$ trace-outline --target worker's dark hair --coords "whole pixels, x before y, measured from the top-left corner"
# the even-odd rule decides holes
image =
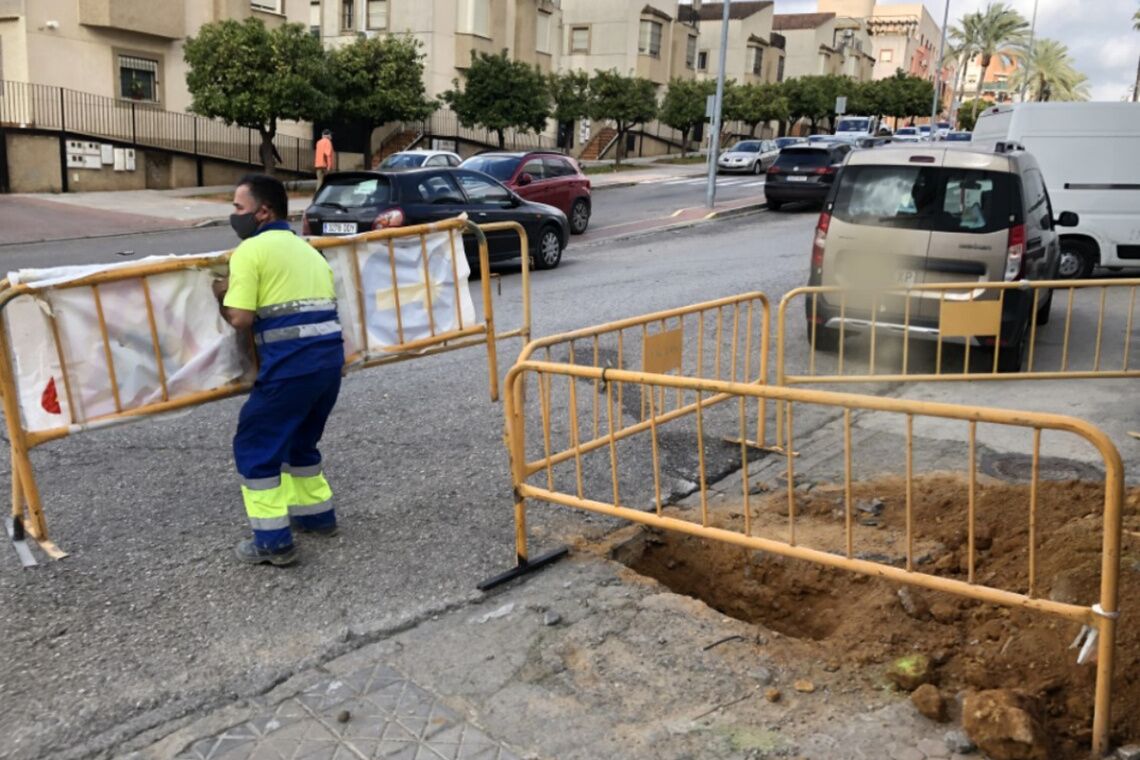
[[[265,205],[272,211],[277,220],[288,219],[288,196],[285,187],[281,181],[273,177],[262,174],[247,174],[238,182],[237,187],[248,186],[251,195],[258,206]]]

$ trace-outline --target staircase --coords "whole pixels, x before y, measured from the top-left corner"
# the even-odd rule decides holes
[[[604,149],[609,146],[617,135],[617,131],[610,127],[605,127],[598,132],[583,149],[579,156],[579,160],[597,160]]]
[[[405,150],[415,144],[423,135],[422,131],[414,129],[406,129],[390,136],[372,155],[372,165],[375,165],[391,154]]]

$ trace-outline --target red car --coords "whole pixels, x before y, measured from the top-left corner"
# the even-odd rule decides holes
[[[468,158],[461,164],[461,168],[482,172],[501,182],[526,200],[556,207],[566,213],[572,234],[581,234],[587,229],[591,212],[591,184],[573,159],[558,153],[548,152],[487,152]]]

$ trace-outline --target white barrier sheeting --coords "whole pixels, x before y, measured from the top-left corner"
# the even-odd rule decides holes
[[[448,232],[428,235],[423,245],[418,237],[392,241],[396,280],[393,284],[388,241],[367,242],[346,238],[343,244],[322,250],[333,268],[347,356],[365,353],[360,310],[363,303],[369,357],[399,352],[399,326],[405,343],[432,336],[426,300],[430,292],[435,336],[475,324],[475,312],[467,283],[470,274],[459,234],[455,234],[455,264]],[[4,309],[13,351],[20,406],[26,431],[40,431],[78,424],[117,412],[92,287],[48,290],[38,296],[20,296]],[[253,366],[248,346],[221,317],[210,286],[216,272],[201,267],[147,277],[169,397],[173,399],[252,378]],[[162,400],[162,391],[141,278],[101,284],[98,289],[106,324],[121,407],[125,411]],[[8,274],[12,284],[57,285],[98,273],[176,257],[153,257],[124,264],[22,270]],[[66,366],[74,409],[70,409],[59,356]],[[48,314],[55,314],[61,340],[57,351]],[[425,283],[424,253],[426,248],[429,277]],[[363,290],[357,292],[357,265]],[[399,296],[400,319],[397,323],[396,292]]]

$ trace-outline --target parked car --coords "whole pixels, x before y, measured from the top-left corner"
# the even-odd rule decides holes
[[[1080,226],[1061,235],[1061,278],[1088,279],[1097,265],[1112,269],[1140,267],[1140,105],[1134,103],[1090,102],[1045,102],[992,106],[980,113],[971,136],[974,146],[988,148],[1004,142],[1022,144],[1040,163],[1047,189],[1059,206],[1079,213]]]
[[[717,172],[745,172],[755,174],[762,174],[776,159],[779,154],[779,150],[773,140],[743,140],[721,154],[717,162]]]
[[[970,142],[972,138],[972,134],[970,132],[958,131],[949,131],[942,139],[949,142]]]
[[[784,137],[778,137],[773,140],[780,151],[789,146],[797,144],[805,141],[804,138],[798,137],[792,137],[786,136]]]
[[[547,204],[560,209],[570,219],[570,229],[573,234],[580,234],[586,231],[592,211],[591,183],[573,159],[558,153],[537,152],[487,152],[468,158],[461,164],[462,168],[482,172],[497,180],[527,200]]]
[[[894,133],[892,140],[894,142],[918,142],[922,139],[917,127],[899,127]]]
[[[835,136],[855,144],[861,139],[875,136],[879,118],[870,116],[840,116],[835,129]]]
[[[352,235],[374,230],[440,221],[466,213],[475,224],[509,221],[520,222],[526,231],[535,269],[556,268],[569,239],[569,222],[561,210],[544,204],[528,201],[485,174],[460,168],[437,168],[391,172],[371,171],[340,172],[328,174],[303,216],[302,229],[304,235]],[[509,260],[521,256],[519,237],[514,231],[487,233],[491,261]],[[464,235],[465,253],[474,270],[478,268],[478,250],[474,236]]]
[[[837,348],[841,323],[847,335],[869,330],[873,307],[877,329],[913,337],[938,338],[942,300],[975,298],[1002,302],[1000,346],[994,347],[994,337],[971,339],[999,350],[998,366],[1003,372],[1020,369],[1030,323],[1033,295],[1029,290],[984,291],[980,294],[934,291],[912,293],[909,309],[903,296],[880,297],[870,302],[857,294],[860,287],[887,290],[925,284],[1051,279],[1055,276],[1061,253],[1056,226],[1075,226],[1079,220],[1073,212],[1063,212],[1055,219],[1038,163],[1024,150],[982,151],[965,146],[931,144],[891,146],[852,154],[839,174],[818,221],[812,249],[809,285],[848,286],[852,294],[841,307],[838,297],[824,294],[807,311],[809,341],[814,327],[816,348]],[[1038,296],[1037,325],[1047,324],[1054,294]]]
[[[775,212],[786,203],[797,201],[821,202],[826,198],[837,170],[853,147],[843,141],[829,144],[794,145],[783,149],[775,162],[768,170],[764,189],[768,207]]]
[[[389,171],[425,167],[450,167],[459,166],[462,160],[455,152],[418,149],[392,153],[381,161],[377,169],[383,171]]]

